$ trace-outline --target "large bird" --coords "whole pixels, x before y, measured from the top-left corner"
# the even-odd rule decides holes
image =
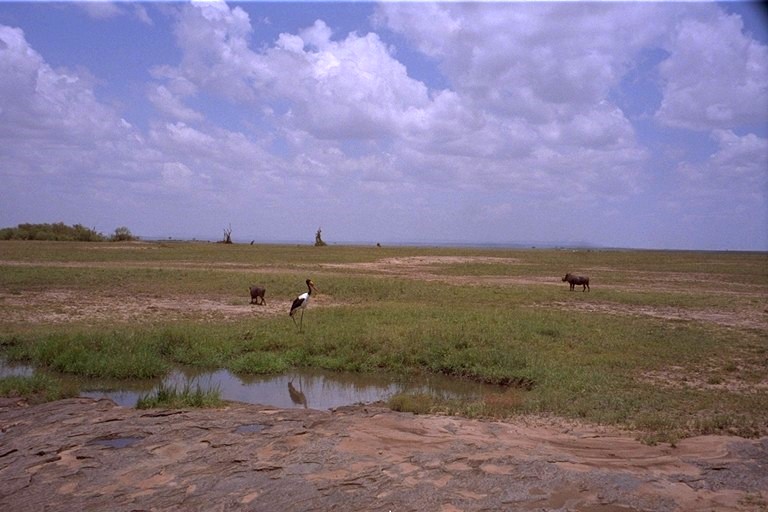
[[[293,320],[295,325],[296,323],[294,315],[298,310],[301,310],[301,320],[298,326],[301,333],[303,326],[303,315],[311,297],[312,291],[318,291],[311,279],[307,279],[306,282],[308,291],[298,296],[293,302],[290,310],[289,315]]]

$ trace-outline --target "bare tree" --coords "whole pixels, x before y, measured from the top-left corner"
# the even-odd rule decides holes
[[[327,244],[322,240],[321,235],[321,230],[322,229],[318,228],[315,239],[315,246],[326,246]]]
[[[228,228],[224,228],[224,238],[221,243],[230,244],[232,244],[231,235],[232,231],[231,224],[229,224]]]

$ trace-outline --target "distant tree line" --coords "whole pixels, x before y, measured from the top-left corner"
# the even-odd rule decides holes
[[[126,227],[118,227],[112,235],[108,237],[98,232],[92,228],[88,228],[80,224],[69,226],[62,222],[50,224],[35,224],[27,223],[12,227],[0,229],[0,240],[30,240],[53,241],[82,241],[89,242],[116,241],[131,241],[139,239]]]

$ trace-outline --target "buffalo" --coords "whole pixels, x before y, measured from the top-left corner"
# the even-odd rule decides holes
[[[585,276],[578,276],[568,273],[563,277],[562,281],[565,282],[567,281],[570,285],[570,290],[573,291],[576,285],[582,285],[583,287],[582,291],[590,291],[589,282],[589,277]]]

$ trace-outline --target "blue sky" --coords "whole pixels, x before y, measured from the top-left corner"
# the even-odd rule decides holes
[[[0,2],[0,228],[27,222],[81,223],[108,234],[120,225],[146,237],[220,238],[230,224],[236,241],[312,241],[319,226],[327,242],[436,243],[584,243],[613,247],[768,251],[768,17],[757,3],[656,3],[634,2],[354,3]]]

